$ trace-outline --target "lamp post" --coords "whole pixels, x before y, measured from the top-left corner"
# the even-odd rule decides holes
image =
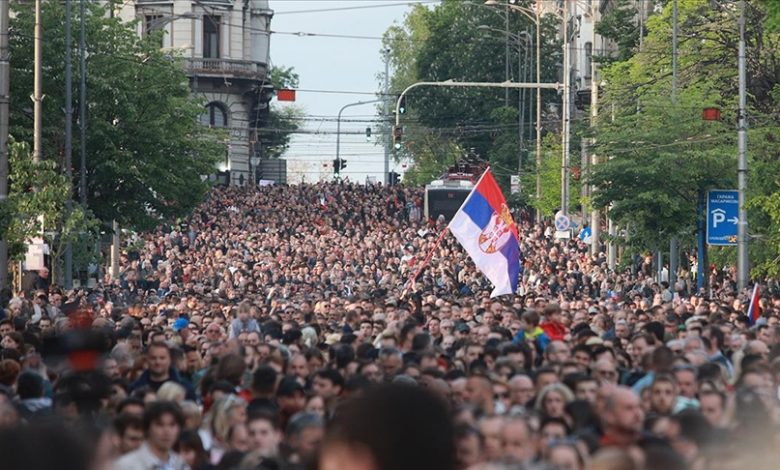
[[[486,25],[479,25],[476,29],[494,32],[504,35],[506,40],[511,40],[517,49],[518,59],[518,80],[523,80],[523,47],[527,51],[533,44],[533,37],[526,31],[516,34]],[[521,88],[518,103],[518,124],[519,128],[518,132],[519,140],[518,163],[518,174],[522,174],[522,159],[524,148],[524,137],[525,117],[524,112],[525,94],[525,90]]]
[[[541,83],[541,4],[538,0],[535,5],[535,8],[531,9],[510,3],[504,3],[507,8],[520,13],[527,17],[535,25],[536,33],[535,37],[536,71],[536,84]],[[541,200],[541,108],[542,104],[541,97],[541,87],[536,87],[536,141],[535,145],[536,157],[536,187],[535,196],[537,200]],[[497,0],[486,0],[484,4],[487,6],[497,6],[502,4]],[[541,223],[541,213],[536,210],[536,219],[537,223]]]
[[[748,283],[749,272],[748,245],[746,201],[748,164],[747,159],[747,146],[746,91],[746,54],[745,31],[745,0],[740,0],[739,6],[740,14],[738,22],[739,26],[738,70],[739,84],[739,109],[738,132],[738,200],[739,204],[737,244],[738,248],[737,277],[737,284],[740,291],[746,287]]]

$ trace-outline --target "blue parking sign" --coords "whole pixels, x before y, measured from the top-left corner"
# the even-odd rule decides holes
[[[739,204],[738,191],[734,190],[710,190],[707,194],[707,244],[719,246],[735,246],[737,243],[737,239],[739,216]]]

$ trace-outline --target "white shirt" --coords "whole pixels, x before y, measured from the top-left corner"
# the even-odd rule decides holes
[[[145,442],[140,448],[121,457],[114,462],[113,470],[189,470],[189,466],[174,452],[169,452],[168,460],[164,461],[155,456],[151,451]]]

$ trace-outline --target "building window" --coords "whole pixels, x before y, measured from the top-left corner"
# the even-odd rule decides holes
[[[220,58],[220,16],[203,16],[203,58]]]
[[[219,103],[213,102],[206,105],[206,112],[201,116],[200,121],[202,125],[217,128],[222,128],[227,126],[227,113],[224,106]]]
[[[144,20],[144,31],[146,36],[159,31],[163,30],[165,22],[163,15],[145,15]],[[163,38],[164,37],[160,36],[160,47],[163,47]]]
[[[584,74],[585,78],[590,79],[592,75],[591,71],[592,69],[592,56],[593,52],[592,47],[592,42],[585,42],[585,67]]]

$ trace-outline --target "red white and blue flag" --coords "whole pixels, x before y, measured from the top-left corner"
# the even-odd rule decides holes
[[[517,229],[500,188],[489,168],[483,174],[450,223],[448,227],[473,260],[475,264],[494,286],[491,297],[514,293],[517,289],[520,268],[518,234]]]
[[[749,323],[752,327],[760,317],[762,312],[760,304],[760,286],[756,283],[753,290],[750,300],[749,306],[747,314]]]

